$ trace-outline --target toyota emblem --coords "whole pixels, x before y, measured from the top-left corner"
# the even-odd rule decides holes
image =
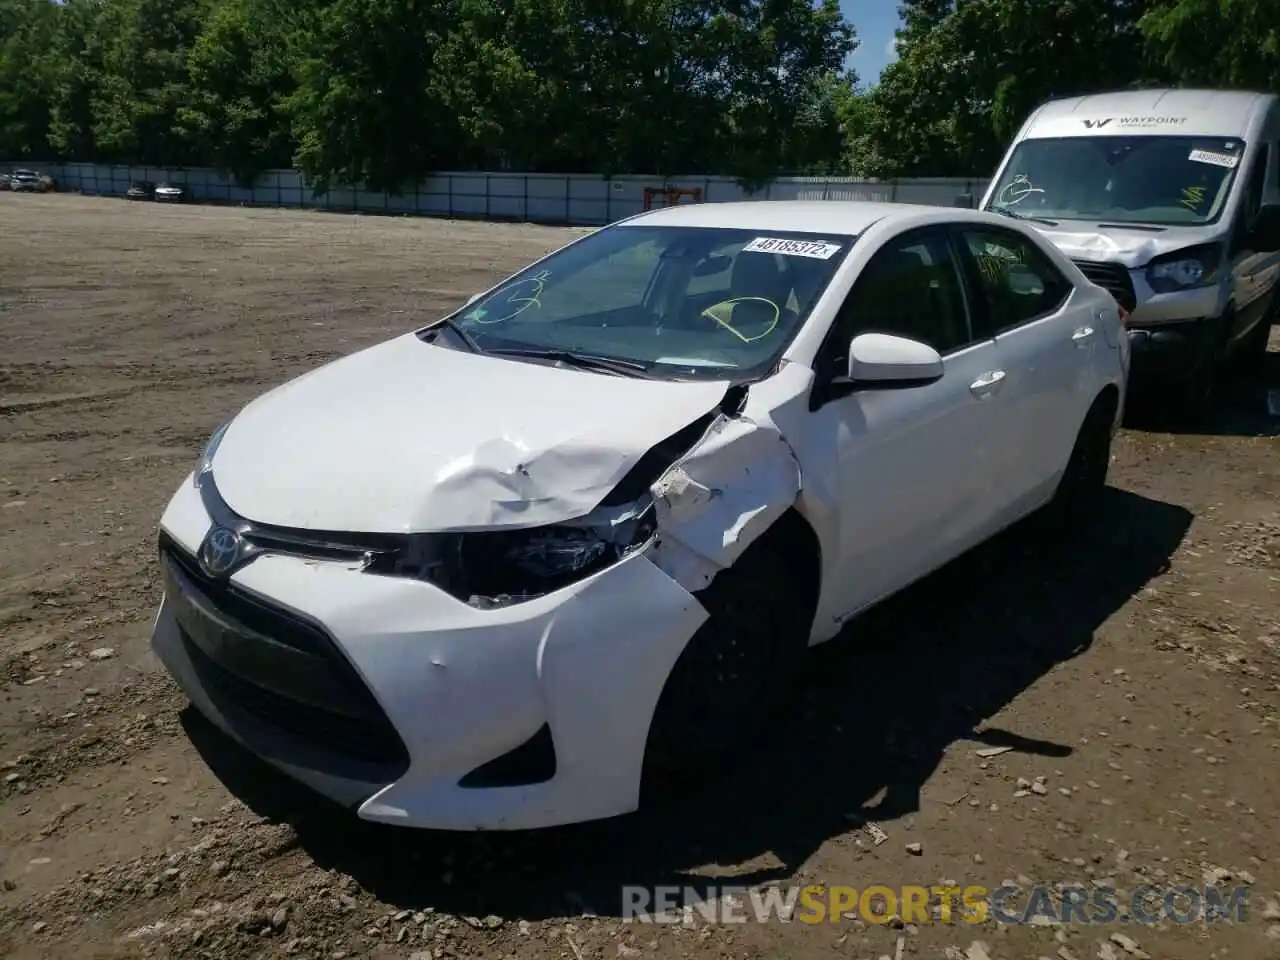
[[[234,530],[224,527],[215,527],[207,536],[201,548],[199,558],[202,566],[209,575],[216,577],[224,576],[235,566],[241,555],[243,541],[240,535]]]

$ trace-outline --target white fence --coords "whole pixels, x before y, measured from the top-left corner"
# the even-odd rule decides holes
[[[962,193],[980,199],[988,180],[976,178],[926,178],[882,182],[839,178],[804,177],[780,178],[750,194],[733,178],[713,176],[668,177],[531,174],[484,172],[443,172],[397,195],[352,188],[332,188],[316,196],[296,170],[266,171],[251,189],[238,186],[230,177],[215,170],[197,168],[173,169],[75,164],[0,163],[0,171],[22,166],[54,176],[60,190],[103,196],[122,196],[133,181],[185,183],[196,202],[291,207],[327,210],[588,225],[606,224],[644,210],[645,189],[698,189],[704,202],[747,200],[870,200],[951,206]]]

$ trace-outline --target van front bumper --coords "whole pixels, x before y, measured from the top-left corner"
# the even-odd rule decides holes
[[[161,558],[166,590],[153,631],[152,649],[195,707],[232,739],[284,773],[370,821],[448,830],[529,829],[610,817],[637,810],[649,725],[670,670],[708,614],[699,602],[639,551],[592,577],[537,599],[494,609],[477,609],[418,579],[372,575],[348,564],[264,553],[224,580],[205,575],[195,556],[213,522],[189,476],[172,499],[161,521]]]
[[[1212,320],[1206,318],[1155,326],[1128,327],[1127,334],[1131,354],[1130,379],[1138,381],[1156,380],[1161,381],[1176,380],[1188,375],[1193,371]]]

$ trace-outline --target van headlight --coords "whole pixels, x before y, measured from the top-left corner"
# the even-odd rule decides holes
[[[464,602],[482,608],[498,607],[533,599],[577,582],[616,563],[651,540],[657,531],[656,514],[652,497],[647,494],[635,502],[618,507],[601,508],[581,518],[543,527],[450,534],[409,535],[400,550],[370,557],[364,569],[369,573],[427,580]]]
[[[1208,286],[1217,281],[1222,259],[1222,247],[1216,243],[1179,251],[1154,259],[1146,268],[1147,281],[1155,293],[1168,293]]]

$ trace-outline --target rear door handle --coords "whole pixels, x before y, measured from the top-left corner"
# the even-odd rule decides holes
[[[981,376],[970,385],[970,392],[980,399],[984,399],[996,393],[1002,386],[1006,376],[1005,371],[991,371]]]
[[[1078,346],[1083,346],[1093,339],[1095,332],[1093,327],[1086,326],[1076,329],[1071,338],[1073,342]]]

